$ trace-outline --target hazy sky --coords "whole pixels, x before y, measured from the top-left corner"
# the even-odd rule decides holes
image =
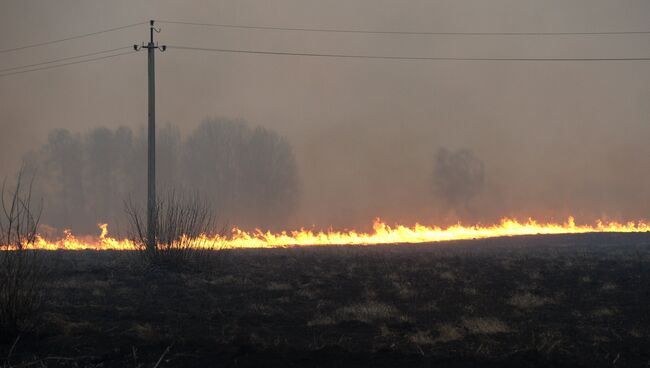
[[[502,215],[563,219],[570,213],[586,220],[597,218],[637,219],[650,217],[650,62],[548,63],[355,60],[194,52],[172,49],[157,55],[157,115],[160,122],[170,121],[189,131],[207,117],[240,118],[275,130],[288,137],[296,152],[303,188],[296,224],[344,227],[358,226],[379,215],[391,222],[434,223],[443,219],[429,186],[434,154],[440,148],[470,148],[485,164],[486,188],[477,201],[471,220],[489,222]],[[462,32],[541,32],[650,30],[650,1],[583,0],[433,1],[358,0],[192,1],[3,0],[0,4],[0,50],[152,19],[268,26]],[[43,143],[50,128],[65,128],[82,133],[94,127],[140,126],[146,123],[146,52],[102,61],[0,78],[0,176],[10,175],[25,152]],[[570,36],[453,36],[337,34],[209,28],[164,24],[157,38],[161,44],[303,52],[425,56],[488,57],[650,57],[650,35]],[[148,38],[145,25],[86,39],[0,55],[0,69],[140,43]]]

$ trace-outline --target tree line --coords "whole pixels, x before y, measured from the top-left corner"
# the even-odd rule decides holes
[[[161,196],[170,191],[192,192],[209,203],[222,225],[236,225],[246,227],[274,228],[286,220],[296,207],[300,192],[297,166],[290,142],[275,132],[261,127],[253,127],[243,121],[224,119],[207,119],[186,136],[182,136],[178,127],[170,123],[161,125],[157,131],[156,143],[158,192]],[[45,143],[25,156],[26,170],[36,174],[35,194],[43,199],[43,223],[58,229],[71,228],[76,232],[95,233],[98,223],[118,223],[124,218],[125,200],[131,200],[144,205],[147,178],[146,131],[142,128],[135,132],[126,126],[115,129],[99,127],[84,134],[74,133],[64,129],[55,129],[50,132]]]

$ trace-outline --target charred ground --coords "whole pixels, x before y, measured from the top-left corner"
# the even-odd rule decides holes
[[[577,235],[518,237],[434,244],[360,247],[327,247],[223,251],[207,255],[192,269],[171,271],[144,267],[135,252],[44,252],[50,271],[43,310],[35,332],[0,342],[0,354],[6,367],[36,366],[105,367],[284,366],[476,366],[647,366],[650,362],[650,234],[585,234]]]

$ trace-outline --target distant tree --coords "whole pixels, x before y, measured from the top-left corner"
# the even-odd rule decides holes
[[[165,192],[179,186],[179,179],[178,171],[180,163],[181,149],[181,134],[179,128],[170,123],[160,124],[157,130],[156,139],[157,139],[156,148],[157,180],[160,187],[161,193]]]
[[[132,131],[127,128],[120,128],[115,131],[103,127],[92,130],[86,137],[84,144],[87,156],[87,169],[86,173],[88,182],[86,186],[87,196],[92,199],[86,202],[90,205],[88,209],[91,213],[95,213],[99,222],[104,222],[114,218],[117,213],[121,213],[123,207],[120,198],[124,189],[123,185],[125,177],[124,164],[130,159],[129,155],[132,145]]]
[[[216,208],[218,215],[225,220],[239,225],[258,226],[271,225],[284,220],[295,206],[298,194],[297,166],[289,143],[275,133],[260,127],[253,129],[243,122],[224,119],[212,119],[204,122],[192,133],[184,145],[183,167],[185,180],[198,187],[200,191],[210,197]]]
[[[28,153],[25,157],[25,172],[38,174],[40,179],[34,189],[35,193],[44,198],[44,206],[43,223],[60,229],[70,227],[82,232],[94,232],[97,228],[97,223],[111,220],[115,214],[122,211],[122,197],[132,189],[128,179],[129,173],[125,169],[127,163],[131,162],[132,150],[132,133],[130,129],[122,127],[114,131],[106,128],[95,129],[83,136],[71,133],[64,129],[56,129],[51,131],[46,142],[39,150]]]
[[[197,188],[209,198],[218,209],[218,214],[225,213],[232,215],[236,210],[236,203],[240,202],[239,195],[239,161],[242,155],[244,139],[248,128],[244,123],[230,120],[209,120],[204,122],[188,137],[183,147],[182,170],[186,182]]]
[[[459,210],[463,210],[467,209],[471,201],[478,196],[484,187],[485,179],[485,171],[483,162],[475,156],[472,151],[465,149],[461,149],[454,151],[443,148],[435,153],[432,175],[432,188],[434,195],[444,203],[448,209]]]
[[[298,186],[297,167],[290,144],[282,137],[261,127],[257,127],[252,131],[242,154],[241,173],[241,184],[244,189],[249,208],[253,209],[252,214],[258,214],[256,222],[262,222],[266,219],[276,217],[283,221],[296,204],[298,195]]]
[[[264,128],[251,128],[245,122],[222,119],[212,119],[204,122],[186,138],[182,139],[179,128],[169,123],[160,125],[157,131],[156,161],[157,191],[160,195],[175,190],[196,194],[208,200],[218,218],[233,225],[267,227],[283,222],[295,207],[298,195],[298,181],[297,168],[289,141]],[[46,200],[42,223],[61,229],[71,227],[78,232],[95,232],[97,223],[102,222],[117,223],[122,219],[125,200],[141,207],[146,201],[147,160],[147,137],[145,129],[139,129],[135,135],[130,128],[122,127],[115,130],[99,127],[83,135],[73,134],[63,129],[52,130],[44,146],[25,155],[26,171],[38,173],[40,179],[35,191]]]
[[[130,173],[128,169],[129,164],[134,160],[133,148],[135,139],[132,130],[126,127],[120,127],[114,132],[110,146],[113,164],[112,170],[113,180],[113,186],[112,190],[109,194],[110,205],[109,210],[104,221],[112,221],[117,217],[121,217],[123,213],[123,205],[124,197],[133,192],[134,186],[131,184]]]
[[[40,169],[35,169],[43,179],[43,184],[38,187],[44,192],[45,204],[49,209],[54,222],[49,223],[53,226],[65,226],[65,219],[79,220],[84,218],[84,204],[85,200],[83,188],[83,177],[84,167],[82,142],[79,135],[75,135],[64,129],[54,129],[48,136],[47,142],[36,156],[42,161]]]
[[[124,164],[123,170],[126,177],[126,186],[128,189],[119,200],[120,203],[127,201],[136,203],[139,205],[146,203],[147,177],[147,137],[145,127],[139,127],[137,131],[133,135],[132,145],[128,155],[128,159]]]

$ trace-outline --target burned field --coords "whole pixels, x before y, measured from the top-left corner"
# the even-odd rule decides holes
[[[518,366],[647,366],[650,362],[650,234],[585,234],[504,238],[421,245],[295,248],[259,250],[231,250],[205,254],[189,269],[169,270],[144,266],[136,252],[43,252],[49,271],[43,306],[32,332],[2,340],[0,347],[3,367],[41,366],[88,367],[302,366]]]

